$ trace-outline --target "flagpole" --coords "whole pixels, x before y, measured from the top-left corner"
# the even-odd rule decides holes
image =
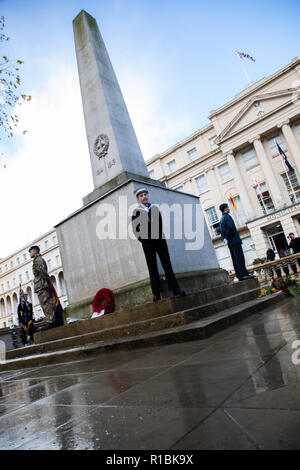
[[[293,196],[294,196],[294,203],[296,203],[297,202],[296,195],[293,188],[292,184],[287,171],[285,163],[283,161],[283,157],[281,153],[279,151],[279,155],[282,162],[283,168],[285,172],[286,176],[291,188]],[[279,145],[276,140],[275,141],[277,145]]]
[[[242,59],[239,55],[237,51],[236,52],[236,53],[240,61],[241,66],[244,73],[248,82],[249,85],[251,83],[248,73],[244,64],[242,61]]]
[[[261,190],[258,189],[258,185],[260,188],[260,186],[256,178],[255,177],[253,178],[256,186],[257,192],[259,194],[263,207],[265,211],[265,214],[268,214],[267,209],[264,202],[262,192],[261,194]]]

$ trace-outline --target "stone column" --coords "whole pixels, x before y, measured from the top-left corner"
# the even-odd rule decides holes
[[[252,205],[245,186],[239,169],[234,156],[232,152],[227,154],[227,160],[237,188],[239,193],[242,205],[247,219],[251,218],[255,216],[255,211]]]
[[[289,120],[287,120],[276,127],[281,128],[283,134],[286,140],[290,156],[292,156],[294,163],[291,165],[297,170],[299,177],[300,175],[300,149],[292,130],[289,124]]]
[[[210,189],[214,196],[214,201],[216,201],[216,205],[217,213],[221,203],[225,202],[224,199],[221,189],[218,183],[218,179],[216,173],[217,169],[212,166],[208,168],[206,173],[205,174],[207,181],[209,189]]]
[[[263,145],[260,139],[260,136],[256,136],[253,140],[249,141],[249,143],[253,143],[254,148],[257,155],[257,157],[265,175],[267,187],[271,195],[275,208],[281,207],[284,199],[282,195],[280,190],[279,183],[276,178],[272,165],[268,157],[265,152]]]

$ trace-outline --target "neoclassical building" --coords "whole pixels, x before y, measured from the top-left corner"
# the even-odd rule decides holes
[[[34,291],[33,286],[32,260],[29,255],[28,251],[31,245],[35,245],[39,246],[43,257],[47,263],[48,271],[61,302],[62,306],[66,307],[68,303],[60,254],[55,229],[53,229],[48,232],[37,239],[34,240],[27,245],[3,259],[0,260],[0,328],[9,327],[13,325],[18,325],[17,309],[19,301],[19,285],[21,284],[23,291],[28,293],[29,299],[33,305],[34,317],[37,319],[43,316],[42,310],[39,303],[38,298]]]
[[[200,198],[220,266],[231,271],[232,265],[228,248],[223,245],[219,232],[219,221],[221,214],[218,208],[223,201],[228,203],[243,241],[243,247],[247,264],[251,264],[255,258],[265,258],[267,249],[271,247],[279,257],[289,253],[287,235],[293,231],[296,236],[300,235],[300,59],[294,57],[289,64],[270,76],[255,83],[236,95],[232,100],[209,114],[210,123],[162,153],[156,155],[146,162],[151,177],[164,182],[170,188],[196,195]],[[278,151],[277,142],[284,151],[294,171],[288,169]],[[230,197],[234,199],[237,209],[234,210]]]

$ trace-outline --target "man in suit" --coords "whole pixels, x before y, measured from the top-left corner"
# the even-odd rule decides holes
[[[172,290],[174,295],[185,295],[184,291],[180,289],[173,271],[169,255],[168,247],[162,229],[162,220],[160,212],[157,206],[148,202],[148,190],[145,188],[140,188],[134,191],[139,203],[138,207],[133,211],[132,220],[133,231],[136,237],[141,243],[145,255],[150,277],[152,291],[154,296],[153,301],[155,302],[161,299],[161,293],[162,291],[158,269],[156,255],[158,254],[165,273],[169,289]]]
[[[236,276],[240,281],[255,278],[255,276],[249,275],[245,265],[245,261],[244,254],[242,248],[242,242],[233,220],[231,216],[229,215],[230,211],[229,205],[225,203],[221,204],[219,208],[222,213],[222,216],[220,222],[220,228],[221,236],[225,245],[228,245],[230,252]]]
[[[28,295],[24,293],[23,296],[23,301],[20,300],[17,311],[18,315],[19,324],[22,329],[21,338],[24,347],[27,343],[32,344],[34,341],[33,335],[34,333],[33,316],[33,312],[32,303],[28,302]]]
[[[300,253],[300,237],[295,237],[294,233],[290,233],[288,237],[290,241],[289,248],[291,248],[293,250],[293,254],[295,254]],[[298,258],[298,263],[300,266],[300,258]]]

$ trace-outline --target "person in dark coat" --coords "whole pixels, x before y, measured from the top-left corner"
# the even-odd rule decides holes
[[[134,192],[139,202],[138,207],[133,211],[132,220],[133,233],[142,245],[148,267],[152,291],[154,296],[153,301],[155,302],[161,299],[161,294],[162,290],[160,280],[157,264],[157,253],[159,257],[166,276],[168,286],[175,296],[180,295],[185,295],[184,291],[180,289],[172,268],[167,244],[163,233],[162,220],[160,212],[158,207],[148,202],[148,190],[145,188],[140,188]]]
[[[34,341],[33,334],[34,334],[33,315],[33,310],[32,303],[28,302],[28,295],[24,293],[23,295],[24,299],[19,303],[17,311],[18,315],[19,324],[22,329],[21,332],[21,339],[24,347],[28,341],[31,345]],[[27,337],[28,334],[28,339]]]
[[[275,259],[275,253],[273,249],[269,248],[266,253],[267,262],[268,261],[274,261]],[[276,273],[278,277],[281,277],[281,271],[280,267],[279,267],[275,265],[274,268]],[[269,274],[273,279],[274,275],[273,270],[271,266],[269,269]]]
[[[240,281],[255,278],[255,276],[249,274],[246,268],[244,254],[242,248],[242,242],[233,220],[231,216],[229,215],[230,211],[228,204],[222,203],[219,208],[222,213],[222,216],[219,224],[221,236],[225,245],[228,245],[230,252],[236,276]]]
[[[291,248],[293,250],[293,254],[295,254],[300,253],[300,237],[295,237],[294,233],[290,233],[288,237],[290,241],[289,248]],[[300,258],[298,258],[298,263],[300,267]]]

